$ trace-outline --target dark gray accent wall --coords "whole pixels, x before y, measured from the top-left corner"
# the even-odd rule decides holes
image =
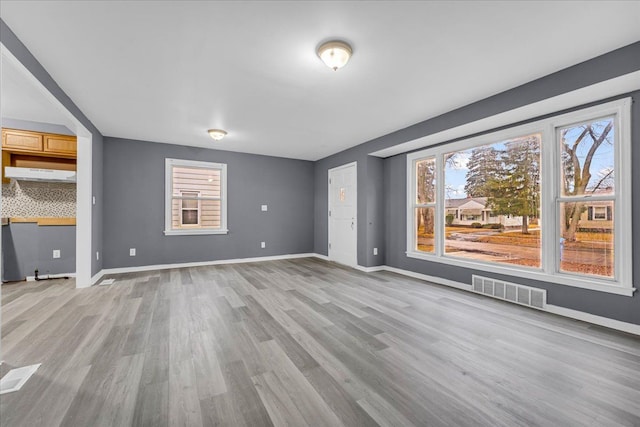
[[[358,264],[365,266],[383,264],[407,270],[470,284],[470,278],[474,271],[438,263],[406,258],[406,154],[383,160],[384,181],[375,178],[379,166],[368,154],[393,146],[504,112],[640,70],[640,41],[632,44],[488,98],[424,121],[317,161],[315,167],[316,184],[315,209],[315,252],[327,255],[327,212],[328,208],[326,179],[329,168],[358,160]],[[548,290],[549,303],[565,307],[640,325],[640,296],[628,297],[541,282],[528,281],[506,277],[500,277],[505,280],[511,280]],[[633,93],[632,125],[634,165],[640,163],[640,120],[638,108],[638,93]],[[633,218],[640,218],[640,173],[636,167],[633,173]],[[640,242],[640,226],[634,226],[634,269],[635,285],[639,286],[640,251],[636,242]],[[372,259],[372,247],[382,244],[383,261]],[[380,237],[380,224],[385,228],[384,236]]]
[[[18,38],[2,19],[0,19],[0,41],[47,90],[92,134],[92,183],[94,194],[98,195],[100,201],[102,193],[102,152],[103,136],[98,130],[55,81],[47,71]],[[102,228],[103,224],[100,207],[95,205],[92,214],[92,265],[91,269],[93,276],[102,269],[102,258],[98,261],[95,257],[95,253],[102,250]]]
[[[305,253],[313,252],[313,224],[314,171],[312,162],[232,152],[121,139],[106,137],[104,147],[104,244],[105,268],[196,262]],[[165,207],[165,158],[207,161],[227,164],[228,224],[229,234],[223,235],[164,236]],[[136,248],[136,257],[129,257],[129,248]],[[269,205],[267,212],[260,211],[263,204]],[[259,248],[262,241],[266,242],[266,249]]]
[[[76,269],[76,226],[39,226],[35,223],[13,223],[2,227],[2,243],[3,281],[18,281],[23,280],[28,276],[34,276],[34,270],[38,269],[40,277],[50,274],[61,274],[74,273]],[[52,258],[54,248],[61,251],[61,257],[57,259]]]

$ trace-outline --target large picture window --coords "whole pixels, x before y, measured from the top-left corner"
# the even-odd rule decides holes
[[[169,235],[184,234],[222,234],[227,232],[226,223],[226,165],[222,164],[174,159],[166,159],[165,183],[166,187],[165,218],[165,234]]]
[[[455,257],[526,266],[540,267],[541,239],[539,225],[541,215],[540,208],[540,150],[541,134],[536,133],[463,150],[454,151],[444,154],[445,193],[444,202],[448,213],[445,219],[445,240],[444,253]]]
[[[622,233],[618,224],[631,225],[631,189],[629,100],[621,100],[516,127],[408,154],[409,197],[407,256],[575,286],[630,295],[632,290],[631,275],[631,233]]]

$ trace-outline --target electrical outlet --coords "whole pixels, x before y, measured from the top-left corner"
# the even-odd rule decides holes
[[[92,196],[92,204],[95,205],[96,205],[96,197],[94,196]]]
[[[268,205],[261,205],[261,211],[268,211]]]
[[[266,248],[266,242],[261,242],[261,248]]]
[[[99,255],[99,251],[97,251],[96,254],[96,260],[99,260],[100,259]]]
[[[60,258],[61,254],[61,252],[58,248],[58,250],[53,250],[53,258],[56,259]]]
[[[373,248],[373,253],[374,257],[376,255],[378,255],[378,248]]]
[[[134,256],[136,256],[136,248],[130,248],[129,253],[129,255],[133,257]]]

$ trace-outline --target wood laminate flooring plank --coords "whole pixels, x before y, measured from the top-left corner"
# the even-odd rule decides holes
[[[555,426],[640,426],[640,338],[388,272],[365,273],[315,258],[184,268],[113,275],[116,284],[76,290],[72,280],[4,284],[1,289],[3,374],[11,368],[34,363],[43,363],[21,391],[0,396],[0,425],[6,426],[272,426]]]

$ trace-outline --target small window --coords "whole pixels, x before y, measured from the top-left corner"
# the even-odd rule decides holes
[[[165,235],[194,234],[227,234],[226,219],[226,164],[171,159],[166,159],[166,178]]]
[[[594,206],[593,209],[593,220],[605,221],[608,219],[607,216],[607,207],[605,206]]]
[[[200,226],[200,211],[201,207],[199,197],[201,192],[195,192],[181,191],[180,193],[182,197],[181,204],[181,213],[180,217],[182,226]]]

